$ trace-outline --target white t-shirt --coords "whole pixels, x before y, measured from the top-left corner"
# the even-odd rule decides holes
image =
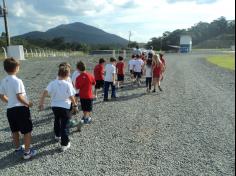
[[[144,61],[143,63],[142,59],[137,59],[139,60],[135,60],[134,65],[134,72],[138,72],[138,73],[142,72],[142,66],[144,65]]]
[[[70,109],[71,105],[71,101],[69,98],[69,97],[74,96],[76,92],[71,83],[70,83],[65,80],[55,80],[51,82],[50,82],[46,89],[51,97],[51,107],[59,107],[67,109]]]
[[[69,76],[66,80],[68,82],[72,84],[72,80]],[[59,79],[58,75],[56,79],[59,80]]]
[[[130,60],[128,64],[129,66],[129,70],[133,70],[134,65],[135,61],[135,59],[131,59],[133,60]]]
[[[134,55],[141,55],[142,54],[142,50],[140,49],[134,49],[133,52]]]
[[[72,74],[72,81],[75,86],[75,84],[77,78],[80,74],[81,73],[77,70],[73,72],[75,73]]]
[[[148,67],[147,65],[145,66],[146,78],[151,78],[152,76],[152,67]]]
[[[111,64],[107,64],[105,67],[105,79],[103,79],[107,82],[113,82],[113,78],[112,80],[113,77],[113,74],[116,74],[116,67],[115,66]]]
[[[16,95],[19,94],[20,94],[24,97],[27,102],[28,100],[25,89],[24,85],[21,79],[18,78],[14,75],[8,75],[1,81],[0,90],[0,94],[5,95],[8,97],[8,102],[7,109],[15,107],[24,106],[26,106],[19,102]]]

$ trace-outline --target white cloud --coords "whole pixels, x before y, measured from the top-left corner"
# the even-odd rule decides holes
[[[147,42],[150,38],[159,36],[166,31],[172,31],[176,29],[187,28],[201,21],[210,22],[219,17],[224,16],[228,19],[235,19],[235,0],[152,0],[30,0],[8,0],[10,32],[15,35],[35,30],[40,30],[44,31],[48,29],[64,23],[76,22],[77,21],[98,27],[104,30],[121,36],[127,39],[129,30],[133,31],[132,39],[142,42]],[[0,26],[1,30],[4,27]]]

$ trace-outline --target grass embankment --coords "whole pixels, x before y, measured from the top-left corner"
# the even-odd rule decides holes
[[[207,62],[208,60],[209,62],[217,65],[224,68],[232,70],[235,70],[235,55],[231,54],[233,55],[225,55],[211,56],[207,58]]]

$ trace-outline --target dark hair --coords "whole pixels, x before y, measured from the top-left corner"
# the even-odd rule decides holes
[[[132,58],[135,58],[135,55],[132,55]]]
[[[61,77],[65,77],[69,76],[70,72],[70,67],[67,65],[63,65],[65,66],[60,66],[58,72],[58,76]]]
[[[140,54],[139,56],[137,53],[136,58],[140,58]]]
[[[116,62],[116,59],[112,57],[110,58],[110,62]]]
[[[78,70],[83,72],[84,71],[86,70],[85,64],[81,61],[80,60],[77,64],[77,68]]]
[[[160,58],[162,58],[164,55],[165,54],[159,53]]]
[[[153,57],[153,53],[149,52],[148,55],[148,59],[152,59]]]
[[[105,63],[105,60],[102,58],[99,59],[99,64]]]
[[[119,61],[123,61],[125,59],[121,56],[119,56],[118,59]]]
[[[20,65],[19,61],[15,60],[17,59],[12,58],[9,58],[5,59],[3,63],[4,67],[4,69],[7,73],[11,73],[15,72],[16,68]]]
[[[146,63],[147,66],[150,67],[152,66],[152,59],[148,59]]]

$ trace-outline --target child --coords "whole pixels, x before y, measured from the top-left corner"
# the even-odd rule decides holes
[[[24,85],[22,81],[16,76],[20,69],[20,65],[18,61],[13,58],[9,58],[4,60],[4,69],[8,75],[2,80],[0,90],[0,98],[3,102],[7,103],[7,116],[11,131],[12,132],[13,142],[16,148],[16,152],[24,152],[23,157],[25,159],[29,159],[37,154],[36,150],[30,148],[31,140],[31,134],[33,127],[31,119],[30,110],[29,108],[34,105],[29,101],[28,101]],[[20,131],[24,136],[24,145],[20,147]]]
[[[166,62],[164,58],[164,54],[163,53],[159,53],[160,59],[163,65],[162,75],[161,76],[161,81],[163,81],[164,77],[164,73],[166,69]]]
[[[125,67],[124,58],[120,56],[118,58],[119,62],[116,64],[117,74],[117,81],[118,79],[117,87],[120,88],[124,88],[119,86],[124,83],[125,69]]]
[[[150,93],[152,84],[152,59],[148,59],[146,63],[145,69],[146,75],[146,82],[147,92]]]
[[[117,98],[116,95],[116,87],[115,89],[116,81],[116,66],[115,68],[116,63],[116,59],[112,58],[110,58],[110,64],[107,64],[105,68],[105,74],[104,91],[104,101],[109,101],[108,99],[108,95],[110,84],[112,88],[112,93],[111,97],[112,99],[116,99]]]
[[[75,87],[81,92],[79,93],[82,110],[84,115],[82,119],[80,120],[85,124],[90,124],[92,121],[91,117],[91,113],[93,108],[93,97],[94,99],[93,92],[93,85],[97,84],[96,83],[94,76],[91,74],[86,72],[85,64],[82,62],[80,62],[77,64],[80,75],[76,80],[76,84]],[[78,131],[80,131],[80,127],[78,125]]]
[[[163,68],[162,63],[159,57],[160,56],[155,54],[153,57],[153,62],[152,66],[153,72],[153,80],[154,88],[153,92],[156,92],[156,86],[158,83],[158,87],[161,92],[162,90],[160,86],[160,82],[162,71]]]
[[[43,93],[40,100],[39,107],[40,110],[43,110],[44,106],[45,96],[46,98],[49,94],[51,97],[51,105],[55,118],[54,124],[55,140],[59,141],[61,138],[61,147],[62,151],[65,151],[70,148],[70,141],[68,135],[68,127],[67,125],[71,115],[70,113],[71,105],[72,103],[73,111],[78,111],[77,108],[77,104],[74,97],[75,93],[75,91],[71,83],[68,83],[67,80],[70,74],[70,69],[67,65],[59,67],[58,75],[58,79],[54,80],[55,81],[50,82],[46,89]]]
[[[71,65],[67,62],[62,62],[61,64],[60,62],[59,68],[62,67],[67,66],[70,70],[71,73]],[[66,81],[72,84],[73,83],[71,78],[69,77],[71,76],[69,76]],[[58,77],[57,78],[58,80]]]
[[[128,64],[128,68],[130,72],[130,77],[132,82],[134,82],[134,74],[133,67],[135,60],[135,55],[132,55],[132,59],[130,60]]]
[[[95,66],[94,70],[94,74],[96,82],[95,89],[95,98],[99,97],[98,96],[98,90],[104,87],[104,72],[105,74],[104,67],[105,61],[102,57],[99,61],[99,64]]]
[[[140,80],[142,76],[143,66],[144,68],[144,63],[140,57],[140,55],[137,55],[136,57],[136,61],[135,59],[133,70],[134,68],[134,76],[139,86],[141,86],[141,84]]]

